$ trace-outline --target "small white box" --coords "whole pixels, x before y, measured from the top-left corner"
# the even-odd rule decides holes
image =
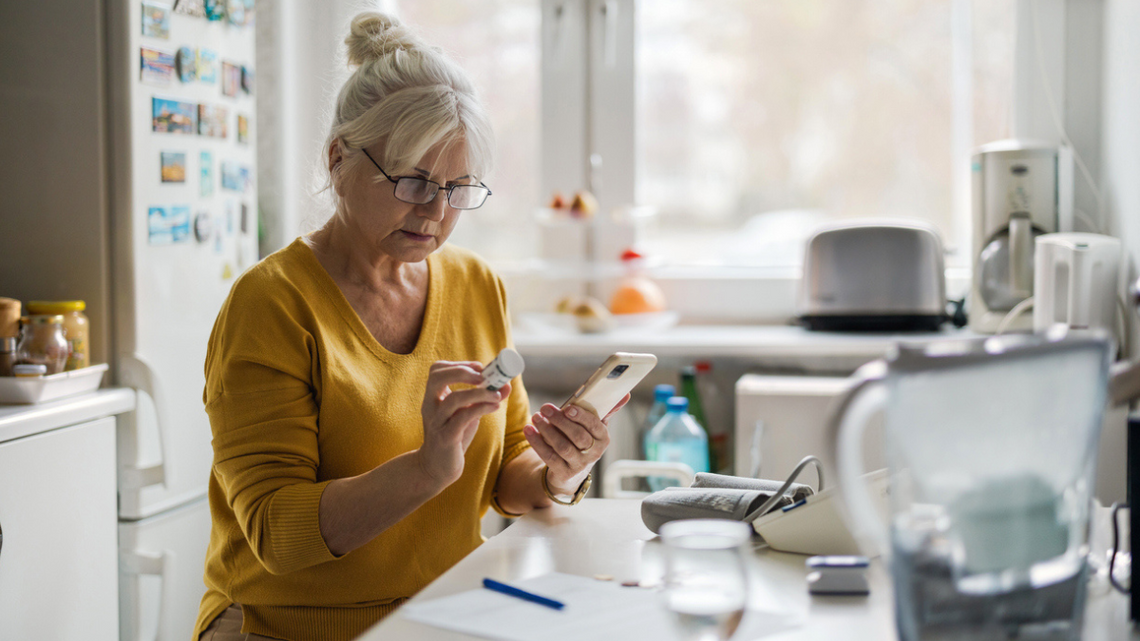
[[[775,376],[750,374],[741,377],[736,384],[735,470],[738,475],[781,480],[787,477],[804,456],[812,455],[821,459],[827,472],[835,473],[835,462],[828,459],[827,429],[834,402],[850,389],[853,380],[845,377],[801,376]],[[876,470],[886,466],[883,445],[883,416],[879,414],[872,418],[864,436],[864,471]]]

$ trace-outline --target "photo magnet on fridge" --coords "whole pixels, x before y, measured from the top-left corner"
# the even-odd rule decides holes
[[[228,110],[224,107],[213,105],[203,104],[198,104],[198,133],[201,135],[222,138],[226,138],[228,134],[227,127],[227,120]]]
[[[247,204],[243,202],[241,205],[240,226],[242,234],[249,232],[249,208]]]
[[[217,79],[217,56],[216,52],[205,49],[198,49],[197,58],[197,77],[200,82],[211,84],[215,83]]]
[[[246,21],[245,8],[245,3],[241,0],[227,0],[227,14],[230,24],[237,26],[244,26]]]
[[[222,91],[223,95],[230,97],[236,96],[240,88],[241,80],[241,67],[224,61],[223,60],[221,73]]]
[[[210,21],[219,21],[224,19],[226,10],[225,5],[226,0],[204,0],[206,16]]]
[[[241,171],[242,167],[236,163],[228,161],[221,161],[221,181],[223,190],[238,191],[244,191],[243,179]]]
[[[161,171],[161,182],[168,183],[184,183],[186,178],[186,152],[172,152],[160,151]]]
[[[148,210],[148,236],[149,244],[156,245],[171,244],[185,240],[189,235],[189,207],[185,206],[168,207],[150,206]]]
[[[244,93],[249,94],[253,94],[254,78],[254,73],[252,69],[246,66],[241,66],[241,88]]]
[[[213,195],[214,191],[213,175],[214,173],[213,168],[212,153],[208,151],[200,151],[200,197],[208,197]]]
[[[249,121],[248,117],[242,114],[237,114],[237,139],[238,143],[248,143],[249,131]]]
[[[173,53],[141,46],[140,51],[140,81],[146,83],[166,85],[171,83],[175,73],[175,57]]]
[[[190,207],[185,204],[180,206],[173,206],[169,208],[171,223],[171,230],[173,242],[177,243],[189,240],[191,232],[191,226]]]
[[[197,76],[197,57],[194,48],[184,46],[178,49],[176,60],[176,67],[179,78],[181,82],[186,83],[193,82]]]
[[[173,9],[175,13],[202,18],[206,18],[206,13],[204,0],[176,0]]]
[[[209,212],[201,211],[196,214],[193,223],[193,228],[195,239],[200,243],[205,243],[209,241],[212,234],[213,234],[212,219],[208,213]]]
[[[197,107],[195,103],[184,102],[154,97],[152,101],[152,129],[156,132],[195,134],[197,127]]]
[[[164,3],[146,1],[142,3],[142,36],[169,39],[171,10],[170,6]]]

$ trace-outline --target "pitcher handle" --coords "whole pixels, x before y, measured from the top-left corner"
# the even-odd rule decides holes
[[[858,381],[849,393],[839,401],[831,416],[829,427],[829,457],[836,465],[839,490],[843,498],[841,513],[852,535],[864,551],[880,550],[884,552],[889,550],[888,532],[882,523],[863,476],[863,435],[871,417],[885,407],[888,397],[887,389],[883,382],[887,372],[887,362],[880,360],[863,365],[853,376]]]
[[[1023,299],[1033,294],[1034,242],[1032,235],[1032,222],[1027,212],[1016,212],[1011,215],[1009,222],[1009,237],[1010,241],[1009,256],[1010,262],[1009,269],[1012,294]]]

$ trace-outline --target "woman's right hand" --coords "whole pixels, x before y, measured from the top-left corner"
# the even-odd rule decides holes
[[[446,486],[457,480],[463,472],[466,451],[473,439],[482,416],[497,411],[502,400],[509,396],[511,388],[509,384],[494,392],[482,387],[482,363],[471,361],[462,362],[438,361],[430,366],[421,413],[423,423],[424,441],[419,451],[421,463],[426,474]],[[451,386],[464,384],[476,387],[452,391]]]

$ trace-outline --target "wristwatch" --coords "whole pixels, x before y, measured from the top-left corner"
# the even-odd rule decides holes
[[[543,489],[547,497],[557,504],[570,506],[578,504],[586,494],[592,482],[592,470],[586,477],[568,501],[561,499],[551,491],[547,479],[548,466],[544,466],[541,476]]]

